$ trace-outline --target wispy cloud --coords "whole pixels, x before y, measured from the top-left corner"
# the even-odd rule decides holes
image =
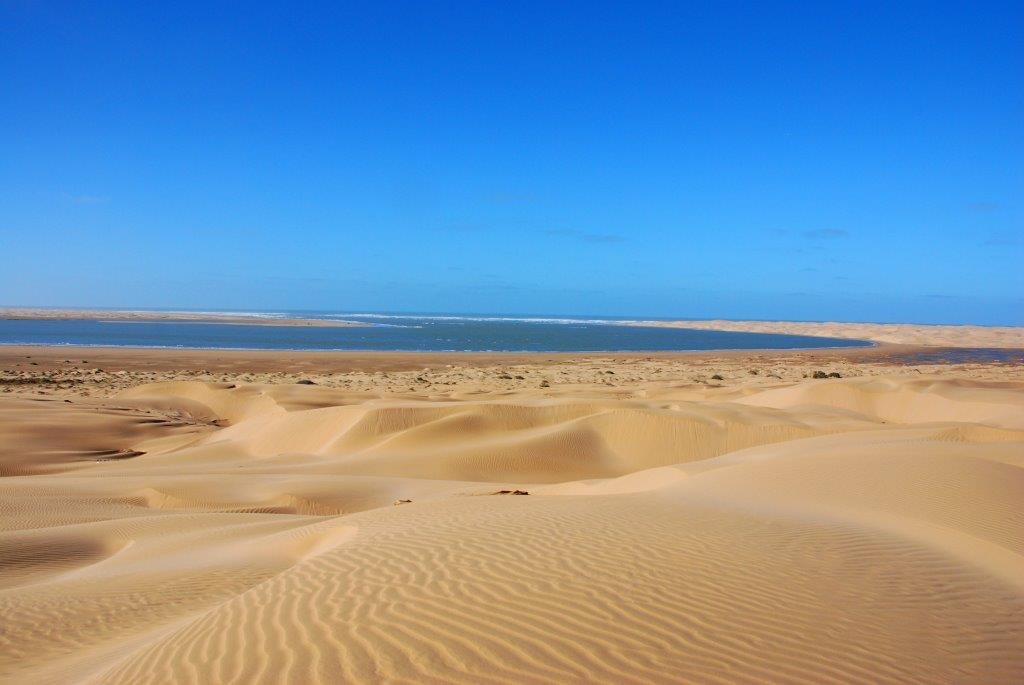
[[[537,197],[534,193],[528,192],[502,191],[496,191],[484,195],[482,199],[489,204],[502,205],[527,205],[537,203]]]
[[[265,275],[258,278],[262,280],[273,283],[308,285],[318,285],[331,283],[334,280],[326,277],[312,276],[299,276],[277,275]],[[252,275],[245,275],[243,278],[250,279]]]
[[[802,236],[807,239],[814,240],[826,240],[839,239],[848,237],[849,233],[845,230],[832,228],[826,228],[822,229],[808,230],[802,233]]]
[[[566,238],[586,243],[599,244],[621,243],[627,241],[626,237],[620,234],[589,232],[572,229],[544,229],[539,232],[549,236]],[[498,227],[486,223],[470,222],[451,222],[438,227],[438,230],[455,233],[462,233],[466,234],[483,233],[498,230]],[[524,225],[521,230],[531,230],[530,226]]]
[[[65,193],[64,195],[65,199],[75,204],[82,205],[94,205],[107,203],[110,199],[105,196],[86,194],[75,194]]]
[[[571,229],[549,229],[544,231],[547,235],[565,237],[575,239],[583,242],[599,244],[602,243],[621,243],[627,239],[623,236],[618,234],[602,233],[591,233],[579,231]]]
[[[462,233],[471,233],[482,232],[488,230],[489,226],[483,223],[469,222],[456,222],[444,225],[444,230]]]
[[[1004,247],[1024,245],[1024,238],[1012,235],[994,235],[982,243],[985,246]]]
[[[977,201],[966,204],[966,207],[968,211],[979,213],[989,213],[997,211],[1001,209],[1001,205],[995,202]]]

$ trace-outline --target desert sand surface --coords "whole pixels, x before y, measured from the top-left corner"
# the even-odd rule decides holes
[[[369,325],[361,322],[330,319],[291,318],[282,316],[258,315],[245,313],[127,310],[54,309],[47,308],[1,308],[0,319],[19,320],[79,320],[133,322],[175,322],[247,325],[315,327],[364,327]]]
[[[632,321],[630,325],[762,333],[786,334],[849,339],[869,340],[881,343],[945,347],[1004,348],[1024,348],[1024,327],[1005,327],[961,325],[891,324],[869,323],[758,321],[705,320],[701,321]]]
[[[0,681],[14,683],[583,683],[734,683],[1023,682],[1024,673],[1024,364],[1014,361],[947,363],[909,347],[881,346],[875,349],[649,355],[452,355],[224,352],[12,347],[0,352]]]

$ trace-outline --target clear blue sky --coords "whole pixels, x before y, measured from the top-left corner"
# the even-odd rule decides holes
[[[18,305],[425,311],[943,322],[1024,323],[1024,7],[1022,3],[505,3],[122,3],[1,0],[0,16],[0,304]]]

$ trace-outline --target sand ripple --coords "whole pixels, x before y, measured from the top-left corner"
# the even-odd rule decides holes
[[[1014,384],[886,377],[798,383],[721,398],[516,397],[433,401],[380,398],[362,401],[314,387],[315,401],[298,401],[296,388],[179,382],[144,386],[90,405],[5,399],[0,407],[0,432],[9,439],[0,486],[0,680],[7,682],[198,683],[435,682],[439,683],[692,682],[744,683],[1021,682],[1024,675],[1024,387]],[[142,452],[133,458],[99,461],[86,450]],[[528,490],[529,496],[493,495],[509,488]]]

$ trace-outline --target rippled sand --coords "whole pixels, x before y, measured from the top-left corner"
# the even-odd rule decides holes
[[[0,397],[0,681],[44,683],[587,682],[1020,682],[1024,676],[1024,383],[1019,365],[899,366],[877,352],[655,357],[526,358],[401,356],[340,357],[185,354],[179,357],[78,350],[15,350],[4,359],[4,393]],[[815,370],[841,376],[814,380]]]

